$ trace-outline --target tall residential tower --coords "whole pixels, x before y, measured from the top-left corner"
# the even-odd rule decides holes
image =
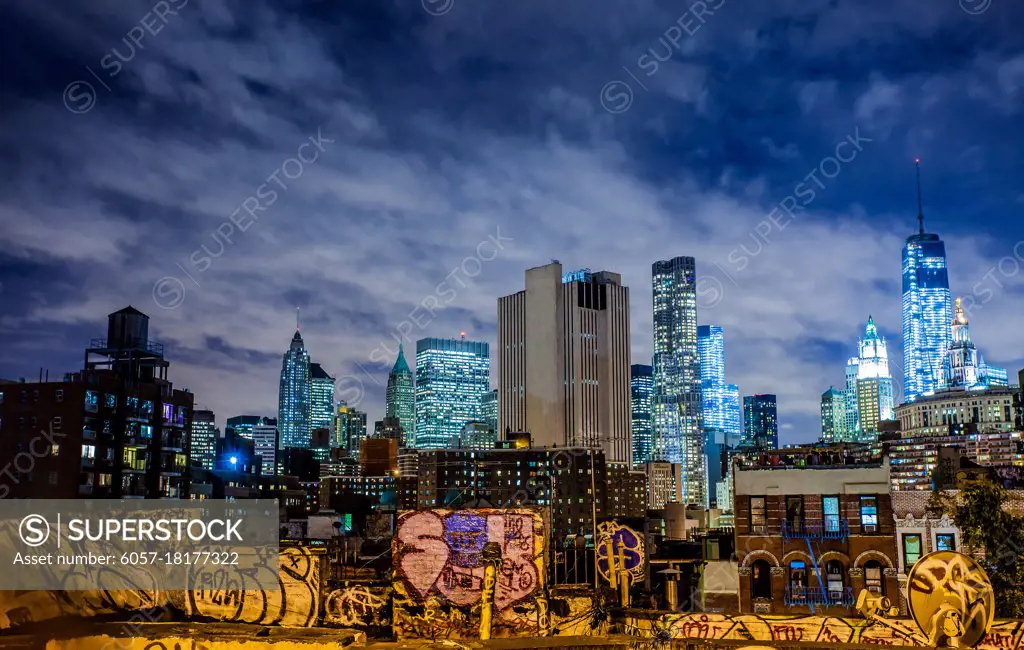
[[[631,368],[631,429],[633,454],[632,461],[634,465],[644,465],[652,460],[653,427],[652,418],[653,371],[650,365],[634,364]]]

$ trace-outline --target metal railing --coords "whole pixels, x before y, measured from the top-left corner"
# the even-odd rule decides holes
[[[783,520],[781,526],[781,534],[785,542],[795,539],[820,540],[832,539],[844,541],[849,537],[849,525],[847,519],[839,519],[834,525],[821,523],[794,522]]]
[[[786,586],[784,600],[786,606],[819,606],[852,608],[855,604],[856,600],[854,596],[852,587],[844,587],[840,590],[831,590],[823,591],[818,587],[798,587]]]

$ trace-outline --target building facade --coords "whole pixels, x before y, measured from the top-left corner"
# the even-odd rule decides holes
[[[526,271],[525,290],[498,299],[499,395],[499,433],[529,430],[537,446],[599,446],[609,459],[619,462],[632,462],[630,393],[629,292],[618,274],[606,271],[592,272],[587,269],[565,273],[558,261]]]
[[[857,593],[864,589],[899,602],[899,591],[893,517],[889,491],[889,468],[884,459],[877,464],[849,465],[759,465],[737,459],[735,467],[735,529],[739,579],[740,607],[741,614],[807,614],[853,616]]]
[[[639,466],[652,461],[653,445],[652,400],[653,392],[653,366],[638,364],[632,364],[631,369],[631,429],[633,453],[632,460],[634,466]]]
[[[272,418],[261,418],[261,422],[252,426],[248,435],[254,445],[254,455],[259,458],[261,474],[268,476],[274,475],[276,470],[278,442],[279,433],[276,420]]]
[[[215,420],[215,414],[208,410],[194,410],[189,436],[190,446],[190,461],[193,466],[197,466],[207,470],[213,470],[214,466],[218,433]]]
[[[281,448],[309,448],[311,429],[310,422],[311,388],[309,355],[304,346],[303,339],[297,329],[288,350],[283,356],[279,390],[279,406],[278,410],[279,442]]]
[[[703,428],[700,362],[697,339],[696,265],[693,257],[678,257],[656,262],[652,265],[654,355],[653,360],[654,383],[653,408],[654,436],[654,459],[681,465],[683,474],[682,497],[685,503],[705,504],[707,499]]]
[[[873,318],[869,316],[864,337],[858,342],[859,352],[857,367],[856,390],[857,417],[859,428],[857,437],[860,442],[870,442],[878,438],[878,423],[883,420],[892,420],[894,415],[894,395],[893,382],[888,365],[887,345],[885,339],[879,336]]]
[[[846,416],[845,391],[838,390],[830,386],[830,388],[822,394],[820,404],[821,426],[821,442],[828,444],[839,442],[851,442],[855,440],[848,436],[846,426],[847,420]]]
[[[462,449],[485,450],[494,449],[498,439],[497,432],[491,427],[489,423],[481,421],[472,421],[466,423],[460,433],[458,448]]]
[[[778,432],[777,397],[773,394],[757,394],[743,397],[743,416],[744,428],[742,446],[763,450],[777,449],[779,447]]]
[[[655,510],[663,510],[668,503],[683,503],[683,469],[681,465],[662,461],[652,461],[643,466],[647,477],[648,501],[648,508]]]
[[[953,316],[944,243],[937,234],[925,233],[923,225],[923,214],[919,208],[919,232],[907,238],[902,251],[902,325],[904,384],[904,402],[910,402],[939,389],[942,382],[942,362],[950,340],[949,324]]]
[[[700,363],[701,387],[703,403],[703,424],[706,429],[712,429],[725,432],[727,445],[737,446],[742,438],[743,425],[738,385],[726,383],[724,328],[714,325],[698,325],[698,348]]]
[[[968,319],[962,308],[959,296],[956,300],[954,314],[950,329],[951,334],[949,347],[944,358],[942,389],[982,390],[991,386],[1008,386],[1007,370],[988,366],[978,351],[971,338]]]
[[[397,358],[387,380],[385,416],[398,419],[400,425],[403,432],[402,446],[415,447],[415,380],[404,355],[404,347],[400,342]]]
[[[360,444],[367,435],[367,414],[349,405],[343,400],[338,402],[336,410],[335,427],[335,437],[334,448],[345,448],[352,458],[358,459]]]
[[[498,389],[494,389],[482,395],[480,409],[481,421],[485,423],[501,438],[501,434],[498,427],[499,412],[498,393]]]
[[[457,446],[459,434],[466,422],[480,420],[480,402],[482,395],[490,390],[490,357],[488,343],[456,339],[425,338],[417,341],[416,368],[416,397],[415,401],[416,423],[415,444],[418,449],[449,448]]]
[[[251,439],[253,427],[259,424],[263,424],[267,418],[255,415],[238,415],[227,419],[224,431],[225,435],[229,433],[234,433],[244,438]]]
[[[326,372],[319,363],[310,363],[309,369],[310,381],[310,404],[309,425],[311,431],[324,428],[333,432],[334,422],[334,403],[335,379]]]
[[[0,455],[8,464],[6,480],[0,483],[0,498],[39,498],[62,499],[91,498],[189,498],[190,472],[188,460],[194,396],[188,391],[175,389],[167,377],[170,364],[163,356],[163,346],[148,339],[149,317],[130,306],[109,315],[106,339],[93,339],[85,352],[82,371],[65,375],[62,381],[0,383]]]

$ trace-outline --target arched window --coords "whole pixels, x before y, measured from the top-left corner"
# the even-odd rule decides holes
[[[826,563],[827,588],[830,600],[835,601],[840,600],[843,596],[845,584],[844,579],[844,568],[842,563],[838,560],[833,559]]]
[[[753,562],[751,569],[751,590],[752,598],[761,598],[772,599],[772,592],[770,572],[770,566],[768,562],[762,558]]]
[[[875,560],[871,560],[864,564],[865,588],[876,595],[885,595],[885,584],[883,578],[883,573],[881,564]]]

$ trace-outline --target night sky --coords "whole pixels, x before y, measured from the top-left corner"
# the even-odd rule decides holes
[[[566,267],[618,271],[630,288],[633,363],[651,363],[651,262],[683,254],[698,258],[699,322],[726,327],[727,378],[744,393],[777,392],[782,442],[810,441],[819,435],[819,396],[830,384],[838,386],[870,313],[887,339],[900,395],[900,257],[903,240],[917,229],[913,158],[922,158],[925,225],[946,241],[952,292],[972,297],[971,331],[986,360],[1014,372],[1024,365],[1024,7],[1020,0],[756,0],[708,0],[696,3],[635,0],[281,0],[7,1],[0,19],[0,378],[13,379],[78,370],[89,338],[105,336],[105,315],[130,303],[151,316],[150,337],[166,344],[172,379],[223,420],[238,413],[276,414],[280,365],[301,307],[301,330],[312,358],[340,379],[338,394],[379,419],[396,337],[459,336],[496,342],[496,298],[523,288],[523,270],[557,259]]]

